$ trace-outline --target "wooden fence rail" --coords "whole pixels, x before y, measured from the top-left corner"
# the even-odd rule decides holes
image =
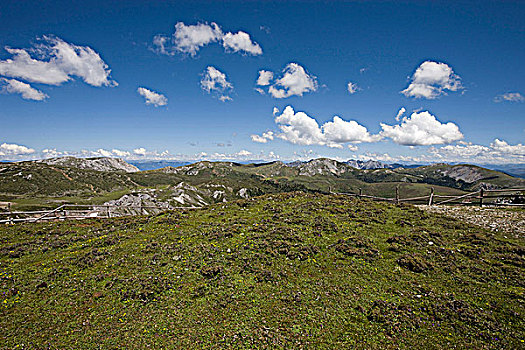
[[[485,199],[485,204],[501,206],[525,206],[525,204],[515,203],[509,203],[493,201],[493,199],[517,198],[518,197],[525,200],[525,188],[502,189],[492,190],[480,189],[479,191],[467,193],[459,196],[449,195],[439,195],[434,193],[434,189],[432,187],[429,194],[430,195],[407,198],[400,198],[400,191],[399,187],[396,187],[396,198],[390,198],[362,194],[364,193],[361,188],[358,193],[339,193],[359,198],[368,198],[373,200],[386,201],[397,203],[406,202],[417,202],[419,201],[429,205],[455,204],[466,205],[471,205],[476,203],[466,200],[479,200],[478,205],[483,206]],[[436,203],[437,198],[445,200],[443,200]],[[495,195],[486,195],[492,193]]]
[[[33,211],[12,211],[0,212],[0,223],[34,222],[56,220],[80,219],[95,218],[106,218],[149,214],[148,209],[152,212],[159,212],[174,209],[197,209],[201,207],[165,207],[157,206],[135,205],[130,206],[126,205],[87,205],[63,204],[54,209]]]

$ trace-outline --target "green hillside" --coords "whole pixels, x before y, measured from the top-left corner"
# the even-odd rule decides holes
[[[172,206],[199,206],[267,194],[294,191],[356,193],[361,189],[364,194],[386,197],[395,197],[396,186],[400,188],[400,198],[428,195],[432,186],[439,195],[460,195],[468,191],[476,191],[482,188],[510,188],[525,187],[525,180],[512,177],[503,173],[469,165],[436,165],[406,169],[402,168],[390,169],[360,170],[334,160],[321,158],[302,163],[286,164],[279,162],[246,165],[229,162],[201,162],[176,168],[170,167],[148,171],[136,171],[134,167],[120,160],[108,158],[77,159],[69,157],[41,161],[0,164],[0,203],[13,203],[13,208],[21,210],[44,207],[53,207],[60,203],[100,204],[123,195],[147,191],[158,199]]]
[[[212,205],[203,209],[187,212],[173,211],[156,216],[39,224],[24,224],[0,227],[1,347],[32,349],[52,348],[113,349],[121,348],[244,349],[280,348],[381,349],[395,348],[422,349],[472,348],[479,349],[522,349],[525,338],[524,303],[525,281],[523,237],[494,233],[447,218],[425,213],[411,206],[395,206],[334,195],[309,194],[294,192]]]

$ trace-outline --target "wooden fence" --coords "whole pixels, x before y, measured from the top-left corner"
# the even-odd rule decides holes
[[[475,192],[471,192],[461,195],[439,195],[434,192],[434,188],[431,188],[429,194],[425,196],[406,198],[401,198],[399,186],[396,186],[396,193],[394,198],[381,197],[363,194],[360,188],[358,193],[340,193],[359,198],[368,198],[373,200],[386,201],[391,202],[396,204],[406,202],[418,202],[419,204],[436,205],[448,204],[471,205],[477,205],[481,206],[485,205],[504,206],[525,206],[525,188],[511,189],[501,189],[493,190],[481,189]],[[511,203],[511,200],[519,199],[519,203]]]
[[[49,210],[27,211],[13,211],[9,210],[4,212],[0,212],[0,223],[34,222],[56,220],[80,219],[97,218],[108,218],[126,216],[155,214],[166,210],[177,209],[195,209],[201,207],[168,207],[162,206],[122,205],[87,205],[63,204],[56,208]]]
[[[196,209],[201,207],[178,207],[110,205],[86,205],[64,204],[52,210],[26,211],[10,211],[0,212],[0,223],[34,222],[54,220],[82,219],[95,218],[108,218],[124,216],[155,214],[166,210],[175,209]],[[472,205],[521,206],[525,206],[525,189],[507,189],[489,190],[483,189],[458,196],[450,195],[440,195],[435,193],[433,188],[430,189],[430,193],[425,196],[406,198],[401,198],[399,186],[396,189],[395,198],[381,197],[363,194],[360,188],[358,193],[338,193],[359,198],[368,198],[374,200],[387,201],[397,204],[405,202],[412,202],[420,204],[435,205],[449,204]],[[520,203],[510,203],[509,198],[514,200],[517,198],[521,199]]]

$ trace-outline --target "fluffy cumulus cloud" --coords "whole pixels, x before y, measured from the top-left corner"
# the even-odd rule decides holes
[[[111,70],[96,51],[87,46],[81,46],[69,43],[57,37],[45,36],[39,40],[39,44],[30,49],[15,49],[7,47],[4,49],[13,56],[0,62],[0,75],[17,79],[9,81],[9,91],[21,93],[23,98],[37,100],[41,100],[47,97],[43,93],[20,81],[53,85],[60,85],[77,77],[81,79],[86,83],[93,86],[117,86],[116,82],[110,79]]]
[[[252,135],[252,140],[256,142],[266,142],[276,137],[287,141],[294,144],[327,146],[333,148],[343,148],[343,144],[348,143],[374,142],[379,140],[381,136],[375,135],[371,135],[365,127],[354,121],[346,121],[337,116],[334,117],[332,121],[327,122],[320,126],[316,120],[303,112],[295,112],[291,106],[287,106],[281,114],[275,116],[275,121],[280,130],[280,133],[267,132],[262,135]]]
[[[200,83],[203,90],[210,94],[213,93],[219,95],[219,99],[224,102],[232,99],[228,94],[233,88],[233,86],[227,79],[226,75],[222,72],[212,66],[208,66],[203,74],[203,76]]]
[[[346,121],[337,116],[334,116],[332,121],[324,123],[322,127],[323,133],[329,144],[338,144],[350,142],[354,143],[371,142],[375,142],[381,138],[377,135],[370,135],[367,129],[363,126],[352,120],[350,121]]]
[[[198,23],[194,25],[187,25],[182,22],[178,22],[175,26],[175,31],[172,36],[160,35],[154,36],[153,43],[158,53],[172,55],[176,52],[184,53],[195,56],[202,47],[215,42],[220,42],[227,52],[239,52],[254,55],[258,55],[262,54],[262,50],[259,44],[253,41],[248,33],[241,31],[236,33],[228,32],[225,35],[219,25],[213,22],[211,24],[205,23]]]
[[[248,53],[254,55],[262,55],[262,50],[259,44],[253,42],[248,34],[244,32],[240,31],[235,34],[231,33],[227,33],[223,38],[223,44],[224,48],[228,51],[237,52],[243,52]]]
[[[131,153],[127,151],[124,151],[116,149],[112,149],[111,151],[113,155],[117,156],[118,157],[127,157],[131,156]]]
[[[0,83],[2,87],[1,91],[5,93],[12,94],[21,94],[22,98],[28,100],[41,101],[49,97],[48,95],[32,87],[29,84],[13,79],[0,78]]]
[[[252,141],[260,143],[267,143],[269,140],[273,140],[274,138],[274,132],[272,131],[267,131],[261,135],[253,134],[251,136]]]
[[[163,106],[167,105],[168,99],[163,95],[155,92],[143,87],[139,87],[137,90],[138,93],[145,98],[146,104],[150,104],[156,107]]]
[[[0,145],[0,156],[11,156],[26,155],[35,153],[35,150],[22,145],[14,144],[3,143],[1,144]]]
[[[0,75],[2,75],[32,82],[53,85],[59,85],[70,80],[75,76],[80,78],[89,85],[96,86],[114,86],[117,84],[109,78],[111,71],[106,63],[101,59],[100,55],[91,48],[86,46],[80,46],[68,43],[58,37],[44,36],[40,45],[30,50],[5,48],[14,57],[0,62]],[[31,58],[30,52],[37,53],[40,59]]]
[[[505,141],[497,139],[495,139],[490,145],[490,146],[494,151],[499,152],[503,154],[510,154],[514,155],[525,156],[525,145],[522,144],[510,145]]]
[[[260,86],[266,86],[270,85],[271,81],[273,80],[274,74],[273,72],[264,70],[260,70],[259,72],[259,76],[257,80],[256,84]]]
[[[347,87],[348,92],[351,94],[353,94],[361,90],[361,89],[357,84],[352,82],[348,82]]]
[[[145,156],[147,153],[146,149],[142,147],[141,148],[137,148],[133,150],[133,154],[140,156]]]
[[[276,79],[272,85],[270,85],[268,91],[271,96],[275,98],[286,98],[292,96],[303,96],[304,93],[318,90],[318,86],[316,77],[310,74],[300,65],[296,63],[289,63],[284,69],[280,78]]]
[[[255,90],[264,95],[265,92],[262,87],[268,87],[268,93],[275,98],[286,98],[292,96],[302,96],[304,93],[317,90],[318,86],[316,77],[308,73],[303,67],[296,63],[289,63],[284,69],[280,78],[279,78],[274,81],[274,73],[266,70],[260,70],[256,83],[258,87]]]
[[[392,139],[392,141],[398,144],[412,146],[426,145],[447,144],[463,139],[463,135],[460,131],[458,126],[451,122],[445,124],[440,122],[431,114],[427,111],[413,113],[408,117],[403,117],[401,124],[392,126],[381,123],[382,131],[379,135]]]
[[[517,92],[509,92],[499,95],[494,98],[494,101],[498,103],[501,102],[525,102],[525,98],[521,93]]]
[[[411,78],[411,82],[405,90],[401,91],[405,96],[419,98],[434,99],[446,93],[446,91],[456,91],[462,89],[461,80],[459,76],[455,74],[452,68],[448,65],[444,63],[429,61],[425,61],[418,67]]]

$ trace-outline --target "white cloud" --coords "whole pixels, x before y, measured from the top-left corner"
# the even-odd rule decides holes
[[[253,154],[249,151],[245,150],[242,150],[238,152],[234,155],[236,155],[240,157],[246,157],[251,155]]]
[[[395,118],[396,121],[399,121],[401,117],[405,114],[406,110],[404,107],[401,107],[398,112]]]
[[[254,55],[258,55],[262,54],[262,50],[259,44],[253,41],[248,33],[241,31],[235,33],[229,32],[225,35],[219,25],[213,22],[211,24],[205,23],[198,23],[194,25],[187,25],[182,22],[178,22],[175,26],[175,33],[170,37],[161,34],[154,37],[153,44],[158,52],[162,54],[172,55],[176,52],[186,53],[193,57],[197,54],[200,48],[215,42],[221,42],[227,52],[244,52]]]
[[[479,145],[471,143],[461,142],[456,145],[449,145],[438,148],[433,147],[428,151],[435,159],[448,162],[461,162],[486,164],[525,163],[525,145],[522,144],[510,145],[506,141],[495,139],[489,146]]]
[[[326,139],[329,143],[345,143],[349,142],[353,143],[374,142],[379,141],[381,137],[377,135],[370,135],[367,129],[363,126],[352,120],[350,121],[346,121],[337,116],[333,116],[333,121],[324,123],[322,129]]]
[[[105,157],[111,157],[113,156],[112,152],[104,149],[99,149],[95,152],[98,153],[100,156]]]
[[[266,86],[270,85],[271,80],[273,80],[273,76],[274,76],[273,72],[264,70],[260,70],[259,72],[259,76],[257,80],[256,84],[260,86]]]
[[[140,156],[145,156],[147,153],[146,149],[142,147],[141,148],[137,148],[133,150],[133,154]]]
[[[43,154],[44,158],[51,158],[60,157],[64,155],[65,153],[57,150],[56,148],[52,149],[44,149],[40,152]]]
[[[517,92],[509,92],[497,96],[494,98],[494,102],[506,102],[504,101],[511,102],[525,102],[525,98],[521,93]]]
[[[219,98],[219,100],[223,102],[228,101],[232,101],[233,99],[229,96],[225,95],[221,95]]]
[[[463,88],[461,84],[461,80],[459,76],[454,73],[451,67],[444,63],[429,61],[425,61],[417,68],[411,79],[412,79],[410,85],[404,90],[400,92],[409,97],[434,99],[443,94],[446,94],[445,90],[456,91]]]
[[[0,75],[22,79],[27,81],[53,85],[59,85],[71,79],[68,74],[53,61],[42,61],[31,58],[30,54],[25,49],[13,49],[6,47],[6,51],[13,55],[13,59],[7,59],[4,61],[0,61]]]
[[[444,124],[440,122],[431,114],[427,111],[415,112],[409,117],[404,117],[400,125],[396,125],[392,126],[381,123],[383,131],[379,134],[385,137],[390,138],[397,144],[412,146],[424,145],[447,144],[462,139],[463,135],[459,130],[458,126],[451,122]]]
[[[155,92],[143,87],[139,87],[137,90],[138,93],[145,98],[146,102],[146,104],[151,104],[155,106],[156,107],[168,105],[167,104],[168,99],[163,95]]]
[[[178,22],[175,26],[175,32],[173,35],[173,42],[176,49],[177,50],[184,53],[188,53],[193,57],[201,47],[218,40],[223,36],[222,30],[220,28],[217,24],[212,22],[211,25],[200,23],[193,25],[186,25],[182,22]]]
[[[266,132],[261,135],[254,134],[252,135],[251,136],[252,141],[260,143],[266,143],[270,140],[273,140],[274,138],[274,133],[273,131],[270,131]]]
[[[497,139],[495,139],[490,145],[490,146],[494,151],[499,152],[505,154],[509,154],[525,156],[525,145],[520,144],[514,145],[510,145],[505,141]]]
[[[14,93],[21,94],[23,99],[30,100],[41,101],[49,97],[49,96],[42,92],[32,87],[28,84],[22,82],[15,79],[0,78],[0,82],[6,83],[2,88],[2,91],[12,94]]]
[[[203,77],[201,81],[201,85],[202,89],[209,93],[215,92],[221,95],[219,98],[222,101],[231,100],[231,97],[224,94],[224,92],[233,89],[232,85],[227,79],[226,75],[222,72],[212,66],[208,66],[203,74]]]
[[[356,84],[352,82],[348,82],[347,87],[348,92],[351,94],[353,94],[361,90],[361,88]]]
[[[349,150],[354,151],[352,152],[358,151],[359,147],[358,149],[358,146],[350,144],[348,146]]]
[[[281,115],[277,115],[275,121],[282,132],[274,136],[295,144],[306,145],[317,145],[326,146],[334,148],[343,148],[342,144],[347,143],[375,142],[380,139],[380,135],[371,135],[366,128],[354,121],[346,121],[335,115],[333,120],[320,126],[316,120],[303,112],[295,112],[291,106],[287,106]]]
[[[164,35],[161,34],[157,35],[153,38],[153,44],[155,48],[155,51],[161,54],[169,55],[173,55],[173,51],[169,49],[169,38]]]
[[[262,50],[259,44],[252,42],[250,35],[244,32],[240,31],[235,34],[231,33],[227,33],[222,39],[224,48],[231,51],[236,52],[243,51],[250,54],[255,55],[262,55]]]
[[[35,153],[35,150],[22,145],[3,143],[0,146],[0,156],[15,155],[25,155]]]
[[[131,156],[131,153],[127,151],[122,151],[117,149],[113,149],[112,148],[111,153],[118,157],[127,157]]]
[[[41,44],[30,50],[5,48],[13,57],[0,62],[0,75],[2,75],[27,81],[52,85],[59,85],[72,79],[73,76],[79,77],[88,84],[94,86],[115,86],[118,84],[109,78],[111,71],[106,63],[101,59],[100,55],[91,48],[87,46],[80,46],[68,43],[57,37],[43,36]],[[35,53],[42,59],[36,59],[30,56],[30,51]]]
[[[304,93],[312,91],[317,91],[318,86],[316,77],[307,73],[303,67],[296,63],[289,63],[284,69],[282,73],[282,77],[276,80],[274,84],[270,86],[268,91],[273,98],[286,98],[292,96],[302,96]]]

